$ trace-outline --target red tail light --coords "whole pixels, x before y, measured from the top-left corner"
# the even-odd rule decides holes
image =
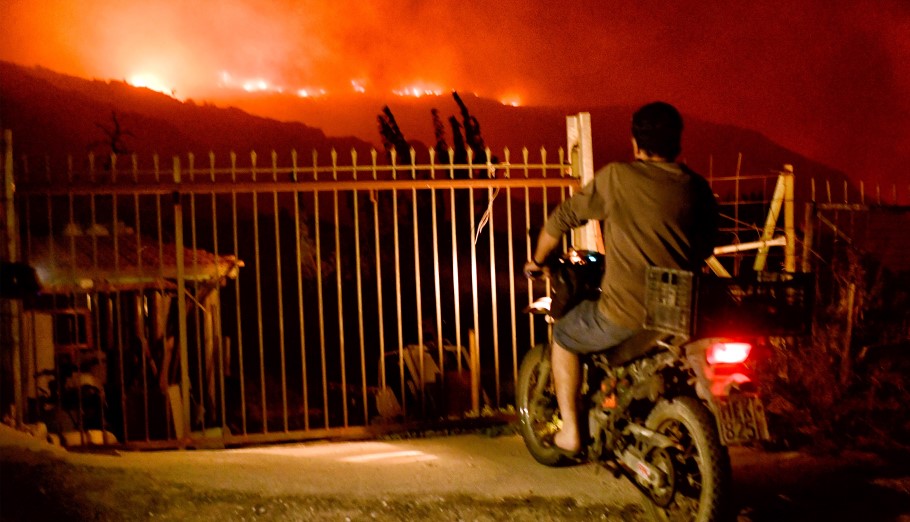
[[[744,362],[748,357],[752,348],[751,344],[744,342],[718,342],[709,347],[706,353],[707,361],[711,364],[736,364]]]

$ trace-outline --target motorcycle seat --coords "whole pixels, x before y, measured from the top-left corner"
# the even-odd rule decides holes
[[[608,349],[603,354],[607,360],[610,366],[620,366],[645,355],[658,346],[659,341],[671,343],[674,339],[675,335],[664,331],[654,329],[644,328],[635,333],[629,338],[618,345]]]

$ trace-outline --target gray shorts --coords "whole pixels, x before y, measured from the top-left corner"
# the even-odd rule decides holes
[[[554,341],[567,350],[579,354],[585,354],[603,351],[615,346],[632,336],[636,331],[616,324],[607,319],[600,310],[597,300],[585,300],[573,308],[564,316],[555,323],[553,331]]]

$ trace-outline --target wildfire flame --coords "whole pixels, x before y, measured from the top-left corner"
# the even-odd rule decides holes
[[[215,84],[222,89],[242,90],[248,93],[278,93],[291,92],[302,98],[313,98],[326,96],[328,92],[325,87],[305,86],[286,87],[264,78],[241,78],[227,71],[220,71]],[[168,82],[162,79],[157,75],[145,72],[141,72],[131,75],[126,82],[136,87],[147,88],[176,98],[176,89],[168,86]],[[426,96],[440,96],[451,90],[434,85],[419,82],[414,84],[391,90],[392,94],[397,96],[419,98]],[[367,81],[360,79],[351,79],[350,84],[350,93],[363,94],[367,92]],[[520,97],[513,95],[509,95],[499,100],[503,105],[520,106]]]
[[[171,96],[176,97],[176,89],[172,87],[168,87],[167,83],[162,80],[154,74],[141,72],[131,75],[126,82],[135,87],[145,88]]]

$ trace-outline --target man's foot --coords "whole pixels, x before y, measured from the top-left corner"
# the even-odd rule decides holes
[[[581,449],[580,439],[577,433],[573,434],[567,430],[563,429],[554,434],[553,441],[553,445],[562,452],[570,455],[574,455],[579,453]]]

